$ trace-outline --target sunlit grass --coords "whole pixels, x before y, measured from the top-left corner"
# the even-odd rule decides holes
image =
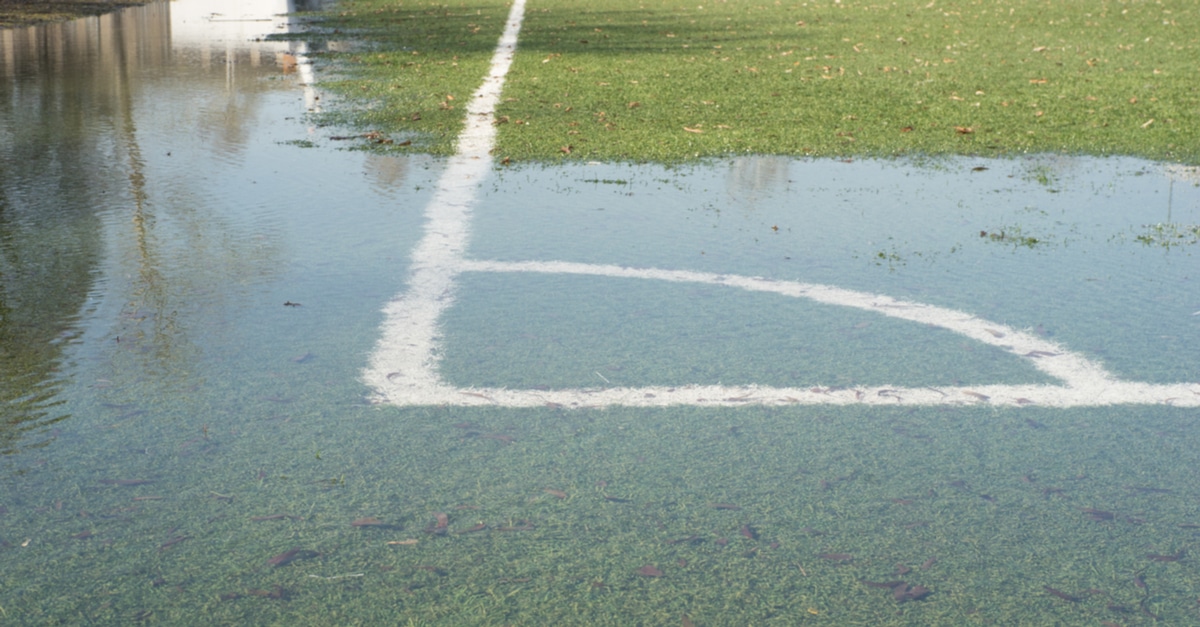
[[[1193,162],[1200,158],[1200,36],[1196,4],[1169,0],[1159,3],[1009,0],[1000,2],[903,0],[898,2],[835,0],[779,3],[606,0],[585,5],[562,0],[542,0],[531,3],[501,114],[526,123],[501,127],[500,152],[513,158],[551,159],[566,155],[586,159],[672,160],[737,153],[762,153],[833,156],[921,154],[1003,154],[1056,151],[1132,155]]]
[[[393,0],[351,0],[320,19],[320,32],[303,34],[305,39],[324,38],[337,42],[351,42],[349,46],[331,45],[334,50],[315,55],[323,61],[319,78],[322,89],[337,95],[340,105],[326,108],[324,122],[342,124],[388,134],[391,143],[377,144],[446,155],[454,152],[454,141],[463,124],[466,100],[481,84],[509,9],[503,0],[474,0],[470,2],[397,2]]]
[[[1048,152],[1126,155],[1190,163],[1200,162],[1200,9],[1184,0],[1158,2],[907,0],[886,3],[860,0],[810,0],[806,2],[680,2],[673,0],[533,0],[528,4],[519,48],[497,116],[501,125],[497,155],[515,160],[593,159],[674,161],[741,153],[829,156],[978,154],[985,155]],[[508,7],[497,1],[440,4],[349,0],[328,26],[374,46],[371,53],[338,54],[345,80],[326,85],[359,100],[357,124],[414,138],[413,149],[447,153],[462,122],[462,99],[479,84]]]

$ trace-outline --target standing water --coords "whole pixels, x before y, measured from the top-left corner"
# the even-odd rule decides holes
[[[1195,168],[1061,156],[924,163],[803,161],[755,156],[688,168],[587,164],[493,172],[480,188],[468,247],[433,338],[434,400],[382,388],[408,376],[385,368],[371,379],[387,303],[403,292],[443,161],[335,150],[307,116],[320,107],[301,45],[260,41],[263,36],[301,27],[300,5],[174,1],[66,24],[0,32],[0,624],[174,624],[799,624],[1194,624],[1200,575],[1199,434],[1200,292],[1195,286],[1200,194]],[[1097,383],[1096,399],[1058,393],[1067,358]]]

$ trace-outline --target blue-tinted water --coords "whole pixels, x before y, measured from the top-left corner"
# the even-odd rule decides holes
[[[1195,623],[1197,409],[1132,403],[1095,408],[834,405],[595,409],[373,405],[361,375],[379,339],[384,305],[403,291],[441,161],[346,151],[305,116],[314,101],[291,70],[289,48],[216,31],[199,36],[176,20],[205,12],[180,1],[38,32],[6,32],[3,78],[0,207],[0,395],[0,617],[5,624],[87,623],[506,624],[728,624],[1098,624]],[[829,162],[750,157],[680,169],[593,164],[496,170],[483,185],[466,257],[477,260],[558,261],[686,270],[825,284],[953,309],[1038,335],[1096,361],[1120,379],[1158,383],[1200,382],[1200,292],[1195,286],[1200,197],[1196,170],[1132,161],[1047,156],[1003,161]],[[894,384],[916,388],[1047,382],[1029,361],[951,332],[853,309],[702,284],[568,274],[465,272],[443,320],[440,375],[452,385],[539,390],[617,386],[757,385],[840,388]],[[925,600],[897,601],[893,588],[866,585],[897,580],[933,591]]]

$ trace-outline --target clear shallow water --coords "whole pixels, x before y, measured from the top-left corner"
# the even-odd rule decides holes
[[[1047,157],[994,161],[965,159],[917,167],[893,162],[808,162],[769,157],[750,157],[706,168],[668,172],[653,168],[590,166],[503,174],[477,217],[473,256],[510,261],[541,259],[663,267],[824,283],[957,309],[1018,328],[1035,328],[1072,348],[1097,356],[1119,376],[1159,382],[1196,380],[1200,358],[1190,347],[1197,347],[1196,250],[1194,230],[1200,221],[1200,198],[1194,172],[1129,160]],[[1183,237],[1161,237],[1162,232],[1183,233]],[[517,213],[524,228],[511,225]]]
[[[343,151],[303,117],[312,101],[280,60],[283,44],[249,45],[241,31],[196,35],[171,20],[201,12],[177,1],[34,36],[6,34],[2,127],[3,422],[0,502],[0,615],[5,623],[163,623],[680,624],[685,613],[697,624],[871,624],[1054,623],[1189,624],[1196,621],[1196,410],[1157,406],[1062,409],[785,407],[565,410],[371,406],[359,376],[378,338],[382,306],[402,289],[440,162]],[[995,162],[849,163],[750,158],[686,169],[600,165],[502,170],[485,183],[468,256],[476,259],[581,261],[731,273],[825,283],[954,308],[1019,328],[1028,327],[1098,360],[1123,379],[1200,382],[1200,290],[1195,289],[1196,244],[1167,246],[1143,224],[1200,224],[1200,193],[1192,173],[1141,162],[1044,157]],[[614,384],[935,385],[1044,381],[1026,362],[950,334],[857,311],[702,286],[594,277],[466,273],[445,319],[443,376],[458,385],[544,387]],[[862,585],[898,579],[934,590],[926,600],[896,603],[891,590]],[[17,49],[62,50],[72,56],[9,57]],[[47,37],[55,46],[19,44],[19,37]],[[664,577],[637,574],[650,564]]]

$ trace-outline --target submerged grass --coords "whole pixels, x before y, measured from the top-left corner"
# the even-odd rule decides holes
[[[348,52],[335,44],[314,56],[327,62],[321,67],[327,75],[321,79],[322,88],[337,95],[340,104],[322,116],[327,123],[352,126],[390,134],[392,142],[379,145],[440,154],[453,154],[455,138],[462,128],[467,98],[478,88],[485,74],[508,12],[507,3],[501,0],[398,2],[391,0],[353,0],[318,19],[319,29],[302,35],[306,40],[354,41]]]
[[[176,624],[229,623],[488,625],[539,622],[599,625],[678,624],[685,613],[699,624],[959,625],[969,616],[997,624],[1152,624],[1143,607],[1168,624],[1187,624],[1194,611],[1195,566],[1188,554],[1197,534],[1189,470],[1195,462],[1194,430],[1179,429],[1185,410],[1120,408],[1089,414],[1031,410],[1018,415],[979,407],[915,414],[904,408],[751,408],[717,412],[687,408],[563,412],[552,409],[357,409],[336,414],[344,426],[323,434],[321,460],[272,441],[275,430],[247,424],[245,432],[213,434],[218,447],[178,463],[206,465],[204,476],[159,474],[155,483],[139,486],[107,486],[81,476],[74,491],[47,484],[45,494],[26,493],[0,521],[7,569],[0,576],[0,600],[15,623],[80,622],[129,623],[151,617]],[[897,604],[890,592],[861,584],[898,579],[934,590],[927,600]],[[295,547],[306,551],[305,558],[274,567],[267,560]],[[427,533],[438,511],[448,515],[448,534]],[[352,519],[378,516],[388,527],[353,527]],[[110,464],[84,458],[84,471],[112,473]],[[1045,585],[1081,598],[1072,603],[1046,592]],[[659,578],[638,573],[647,564],[663,572]],[[247,472],[259,464],[270,470],[262,477]],[[489,528],[463,534],[481,521]],[[1098,519],[1087,508],[1112,514]]]
[[[597,159],[670,162],[740,153],[828,156],[982,154],[1049,152],[1125,155],[1191,163],[1200,163],[1200,7],[1183,0],[1155,2],[1011,0],[985,3],[974,0],[872,2],[863,0],[811,0],[803,2],[681,2],[673,0],[603,0],[582,4],[565,0],[534,0],[529,5],[502,107],[498,156],[519,160]],[[348,0],[344,13],[329,23],[379,47],[378,55],[345,55],[347,80],[333,85],[341,94],[358,91],[376,105],[359,121],[391,131],[426,133],[432,138],[416,147],[447,153],[463,114],[446,96],[462,97],[478,85],[507,8],[498,2],[435,4]]]
[[[947,332],[911,333],[911,324],[868,314],[848,316],[844,311],[772,294],[746,294],[737,290],[591,277],[583,290],[555,277],[491,274],[463,276],[457,305],[445,314],[446,350],[440,369],[445,380],[459,386],[526,388],[535,385],[556,389],[616,386],[729,385],[769,385],[788,387],[883,385],[923,386],[1032,383],[1049,385],[1054,380],[999,348],[967,346],[958,335]],[[919,351],[923,359],[913,362],[912,350]]]

